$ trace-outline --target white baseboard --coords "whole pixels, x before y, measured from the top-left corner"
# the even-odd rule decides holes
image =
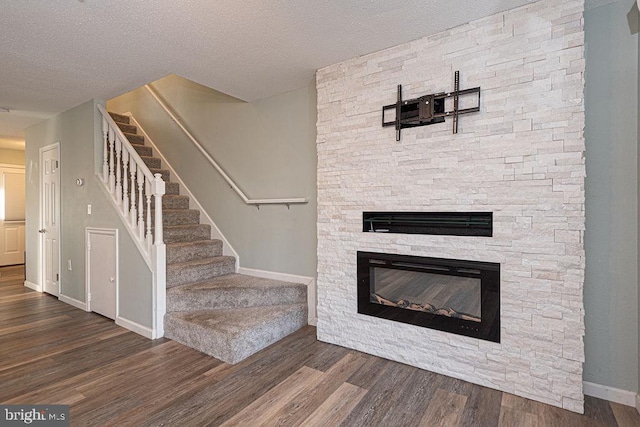
[[[635,405],[636,409],[640,414],[640,394],[639,394],[637,395],[636,396],[636,400]]]
[[[258,277],[295,283],[301,283],[307,285],[308,315],[308,324],[315,326],[317,325],[316,280],[314,277],[302,276],[276,272],[240,267],[238,273],[256,277]]]
[[[58,298],[59,300],[82,310],[87,311],[87,308],[86,303],[70,297],[62,295],[59,295]]]
[[[638,394],[634,392],[615,388],[585,381],[583,382],[584,390],[584,394],[590,396],[624,405],[638,408],[640,400]]]
[[[31,282],[27,280],[24,281],[24,286],[28,288],[38,292],[42,292],[42,287],[39,285]]]
[[[153,339],[153,333],[152,329],[132,321],[119,316],[116,318],[115,323],[120,326],[131,331],[143,336],[149,339]]]

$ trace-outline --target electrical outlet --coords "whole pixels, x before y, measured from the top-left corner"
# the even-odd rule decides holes
[[[87,214],[90,215],[91,215],[92,211],[92,207],[91,204],[88,204],[87,207]]]

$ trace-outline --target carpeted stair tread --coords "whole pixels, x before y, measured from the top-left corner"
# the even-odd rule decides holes
[[[180,193],[180,184],[176,182],[165,182],[165,195],[179,195]]]
[[[164,226],[163,229],[164,239],[165,243],[182,242],[198,240],[204,240],[210,238],[211,234],[211,229],[209,224],[193,224],[191,225],[184,225]]]
[[[141,157],[145,156],[148,157],[152,157],[153,151],[152,147],[147,146],[138,144],[133,144],[132,142],[132,146],[135,150]]]
[[[182,225],[194,225],[199,224],[200,216],[200,211],[195,209],[165,209],[163,205],[162,213],[163,211],[163,223],[165,226]],[[151,216],[154,217],[155,213],[155,209],[151,209]]]
[[[122,132],[126,134],[137,134],[137,127],[134,125],[118,122],[116,122],[116,123]]]
[[[228,363],[235,364],[306,325],[307,321],[307,308],[306,304],[287,305],[230,309],[166,313],[165,318],[165,336]]]
[[[130,122],[130,118],[127,116],[122,115],[115,113],[109,112],[109,114],[116,123],[120,123],[129,124]]]
[[[307,299],[306,286],[302,284],[273,280],[233,273],[203,281],[174,287],[167,291],[167,312],[213,309],[221,309],[305,303]]]
[[[144,146],[144,142],[145,140],[143,135],[139,135],[134,133],[131,133],[124,131],[123,132],[125,136],[133,146],[139,145]]]
[[[175,242],[166,244],[167,264],[181,263],[198,259],[202,259],[221,256],[223,244],[221,240],[215,239],[204,240],[181,242]]]
[[[211,278],[228,274],[235,272],[235,257],[229,256],[218,256],[178,263],[168,264],[166,268],[166,284],[167,288],[205,280]]]
[[[169,195],[165,194],[162,199],[162,206],[163,210],[168,209],[189,209],[189,197],[181,195]],[[151,204],[152,210],[155,206],[155,198],[151,198]]]
[[[159,158],[147,156],[140,156],[140,157],[147,166],[147,167],[151,168],[160,169],[161,167],[161,159]]]

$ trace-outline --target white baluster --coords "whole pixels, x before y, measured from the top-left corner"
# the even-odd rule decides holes
[[[116,139],[116,183],[115,187],[116,193],[116,201],[118,205],[122,205],[122,181],[121,183],[122,177],[121,172],[122,164],[121,166],[122,148],[122,142],[119,136]]]
[[[165,193],[165,183],[162,179],[162,175],[158,173],[154,175],[153,192],[155,200],[155,237],[154,242],[155,246],[164,244],[163,239],[163,230],[162,207],[162,197]]]
[[[103,161],[102,178],[104,183],[107,183],[108,177],[108,125],[107,121],[104,116],[102,120],[103,142]]]
[[[109,148],[110,152],[109,159],[109,190],[112,195],[115,189],[114,163],[114,149],[115,141],[114,143],[115,136],[114,131],[110,126],[109,131]]]
[[[144,206],[143,193],[144,175],[141,169],[138,168],[137,178],[138,190],[138,232],[139,240],[143,242],[144,236]]]
[[[147,249],[150,253],[152,244],[151,223],[151,183],[148,178],[145,177],[145,187],[146,209],[146,234],[145,238],[147,246]]]
[[[127,150],[123,150],[123,178],[122,182],[123,186],[123,206],[122,211],[126,218],[128,214],[129,208],[129,204],[128,181],[128,173],[129,153]]]
[[[131,180],[131,204],[129,220],[131,227],[135,227],[137,216],[135,188],[136,190],[136,178],[137,164],[132,161],[131,164],[130,174]]]

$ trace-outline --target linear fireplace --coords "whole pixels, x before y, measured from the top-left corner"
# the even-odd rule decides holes
[[[500,265],[495,263],[364,252],[357,251],[358,313],[496,342],[500,342]]]

